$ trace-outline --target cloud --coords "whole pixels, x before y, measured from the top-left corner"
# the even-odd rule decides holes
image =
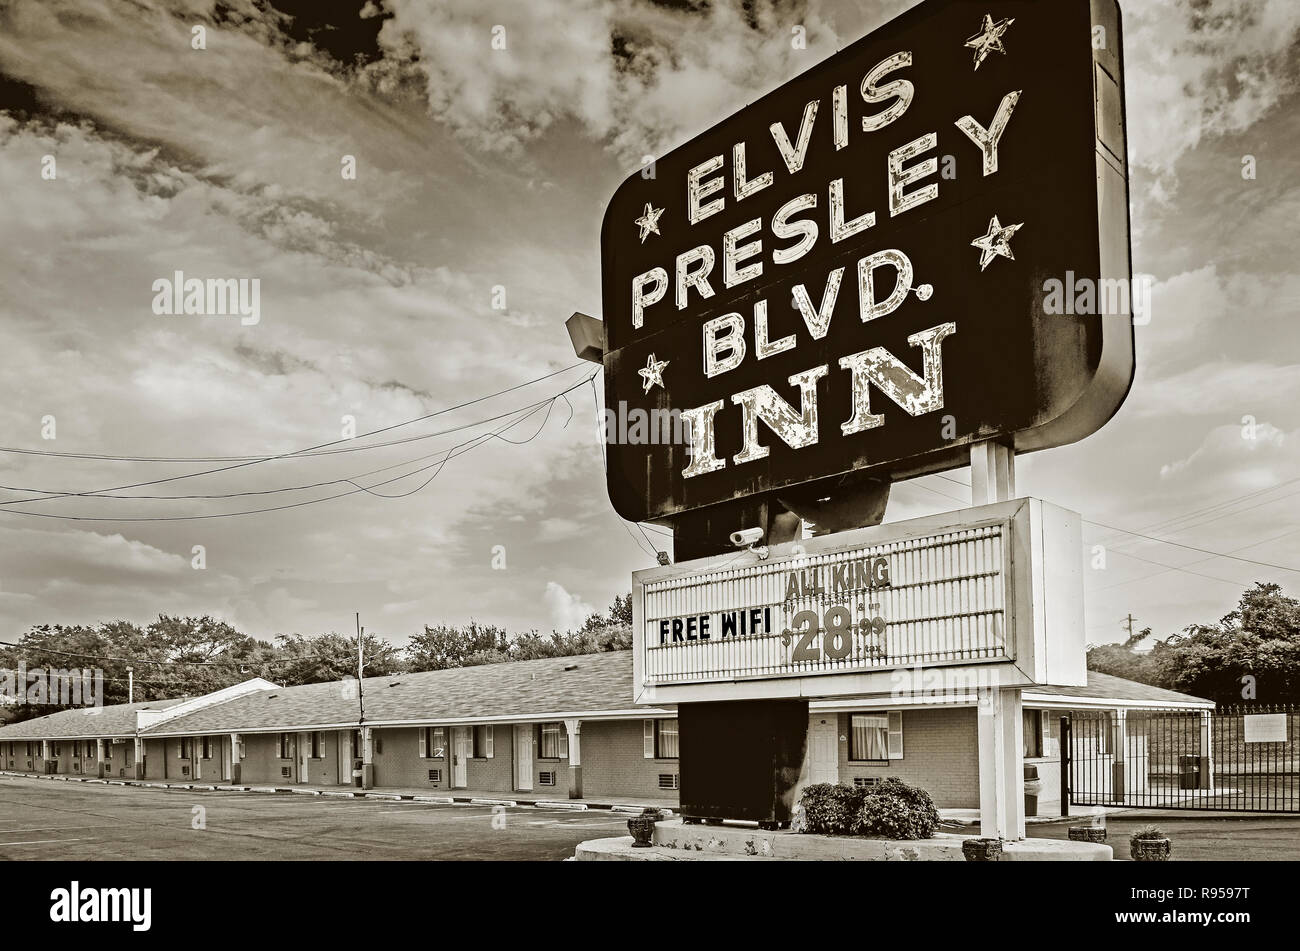
[[[563,586],[551,580],[547,584],[543,597],[543,601],[548,611],[554,629],[560,631],[578,630],[595,609],[577,596],[569,593]]]
[[[1206,138],[1242,131],[1254,124],[1297,88],[1295,50],[1300,34],[1300,5],[1291,0],[1149,0],[1124,6],[1125,80],[1130,151],[1135,162],[1159,173],[1169,174],[1180,157]],[[1159,187],[1170,188],[1172,183],[1167,180]]]
[[[411,0],[391,0],[385,6],[395,14],[380,33],[380,42],[394,59],[418,54],[431,113],[478,148],[514,152],[547,132],[575,121],[588,137],[607,144],[627,160],[666,150],[787,79],[834,51],[834,35],[808,5],[771,2],[739,3],[734,0],[672,8],[639,0],[537,0],[523,5],[509,0],[488,0],[451,9]],[[797,24],[806,30],[807,49],[793,49],[791,29]]]

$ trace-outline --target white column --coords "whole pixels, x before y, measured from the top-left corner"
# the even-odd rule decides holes
[[[581,719],[565,719],[565,724],[568,740],[569,786],[569,799],[581,799],[583,795],[580,747],[580,741]]]
[[[135,778],[140,779],[145,778],[144,763],[144,742],[138,734],[133,739],[133,758],[134,762]],[[165,742],[164,744],[164,757],[165,755]]]
[[[994,687],[981,687],[977,689],[978,701],[977,720],[979,756],[980,818],[981,836],[1011,840],[1021,839],[1025,837],[1023,777],[1023,720],[1020,688]]]
[[[978,738],[981,836],[1013,840],[1024,838],[1023,727],[1021,687],[978,687]],[[1010,446],[992,441],[984,441],[971,446],[971,474],[972,504],[976,506],[1009,500],[1015,497],[1014,451]]]
[[[971,448],[971,474],[972,504],[977,506],[1015,498],[1014,451],[1008,446],[991,440],[973,444]]]
[[[242,782],[241,771],[241,757],[240,753],[241,735],[236,733],[230,735],[229,741],[231,745],[231,773],[230,780],[232,784],[237,785]]]
[[[105,772],[104,751],[105,747],[103,738],[96,738],[95,745],[97,765],[97,776],[101,779],[105,777]]]

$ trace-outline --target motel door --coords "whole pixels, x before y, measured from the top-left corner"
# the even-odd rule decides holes
[[[514,732],[515,789],[519,791],[531,791],[533,787],[533,726],[529,724],[515,724]]]
[[[305,783],[309,781],[309,760],[311,753],[311,733],[298,733],[297,738],[297,771],[296,782]]]
[[[352,732],[348,730],[341,730],[337,732],[338,754],[338,784],[343,785],[352,785],[352,763],[354,756],[352,749]]]
[[[232,777],[232,748],[233,738],[229,736],[225,736],[218,738],[221,745],[222,765],[222,772],[221,777],[223,782],[229,782]]]
[[[808,734],[809,762],[808,783],[838,783],[838,717],[834,714],[811,717]]]
[[[468,728],[462,727],[452,727],[452,788],[467,788],[467,763],[470,753],[470,733]]]

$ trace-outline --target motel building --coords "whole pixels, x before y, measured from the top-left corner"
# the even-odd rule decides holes
[[[488,796],[525,793],[535,798],[628,799],[648,803],[677,803],[679,738],[674,706],[633,706],[633,651],[623,651],[372,678],[353,680],[282,688],[259,678],[199,697],[67,710],[0,728],[0,764],[6,772],[162,782],[423,790]],[[941,809],[978,809],[980,803],[976,693],[916,691],[916,696],[812,700],[801,784],[836,781],[865,785],[893,775],[927,790]],[[1145,711],[1214,709],[1210,701],[1089,671],[1087,686],[1026,688],[1023,694],[1023,763],[1036,767],[1042,786],[1037,802],[1037,815],[1060,815],[1060,716],[1074,718],[1076,741],[1097,744],[1089,769],[1117,750],[1129,750],[1123,776],[1130,791],[1141,786],[1146,772],[1134,759],[1144,747],[1135,741]]]

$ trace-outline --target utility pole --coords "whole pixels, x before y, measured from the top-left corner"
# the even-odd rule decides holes
[[[1124,622],[1127,632],[1128,637],[1127,639],[1131,641],[1133,634],[1133,625],[1134,619],[1133,615],[1130,613],[1125,616]]]
[[[359,728],[364,722],[364,703],[362,682],[364,677],[363,644],[363,630],[359,622],[359,611],[356,615],[357,639],[357,668],[359,712]]]
[[[129,666],[126,668],[128,675],[128,703],[133,703],[133,667]]]

